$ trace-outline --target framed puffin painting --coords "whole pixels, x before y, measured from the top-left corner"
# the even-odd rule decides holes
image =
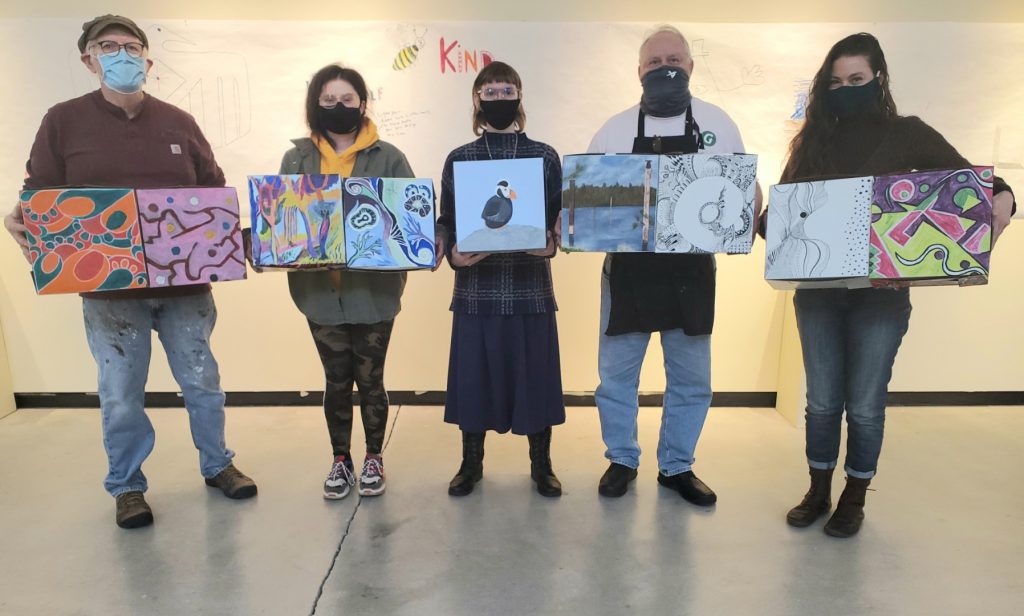
[[[547,245],[545,187],[544,182],[543,159],[538,158],[478,161],[460,161],[453,163],[456,229],[456,242],[458,250],[466,253],[489,252],[514,252],[541,249]]]

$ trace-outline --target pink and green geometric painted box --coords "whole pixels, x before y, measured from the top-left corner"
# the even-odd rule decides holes
[[[807,288],[930,285],[968,285],[988,283],[992,237],[992,213],[993,167],[978,167],[776,185],[771,188],[767,219],[765,279],[777,289]]]
[[[988,276],[991,249],[993,169],[988,166],[946,171],[933,171],[881,177],[875,179],[871,211],[870,276],[872,280],[899,280],[903,281],[954,279]]]

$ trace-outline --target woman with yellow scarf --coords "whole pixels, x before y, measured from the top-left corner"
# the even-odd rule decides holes
[[[353,415],[352,383],[358,387],[366,444],[366,455],[358,481],[358,493],[367,497],[384,493],[385,479],[381,455],[388,414],[388,399],[383,380],[385,357],[406,280],[405,272],[307,271],[288,272],[289,291],[297,307],[305,315],[324,368],[326,383],[323,403],[334,459],[323,489],[324,499],[342,499],[357,482],[350,449]],[[306,118],[311,136],[293,140],[294,147],[284,154],[280,174],[339,174],[345,177],[415,177],[405,155],[394,146],[379,139],[376,126],[366,113],[369,90],[357,70],[329,64],[311,77],[306,98]]]

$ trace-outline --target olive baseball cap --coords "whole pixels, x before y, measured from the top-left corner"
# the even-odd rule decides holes
[[[95,39],[104,30],[112,26],[119,26],[127,30],[139,38],[143,45],[148,49],[148,40],[145,33],[135,22],[128,18],[121,16],[109,14],[97,17],[83,24],[82,29],[82,33],[78,41],[78,47],[80,52],[84,53],[88,41]]]

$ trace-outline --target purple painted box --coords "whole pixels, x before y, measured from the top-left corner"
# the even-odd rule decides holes
[[[152,287],[180,286],[247,278],[239,219],[239,208],[235,189],[230,187],[218,188],[204,187],[136,190],[149,284]]]

